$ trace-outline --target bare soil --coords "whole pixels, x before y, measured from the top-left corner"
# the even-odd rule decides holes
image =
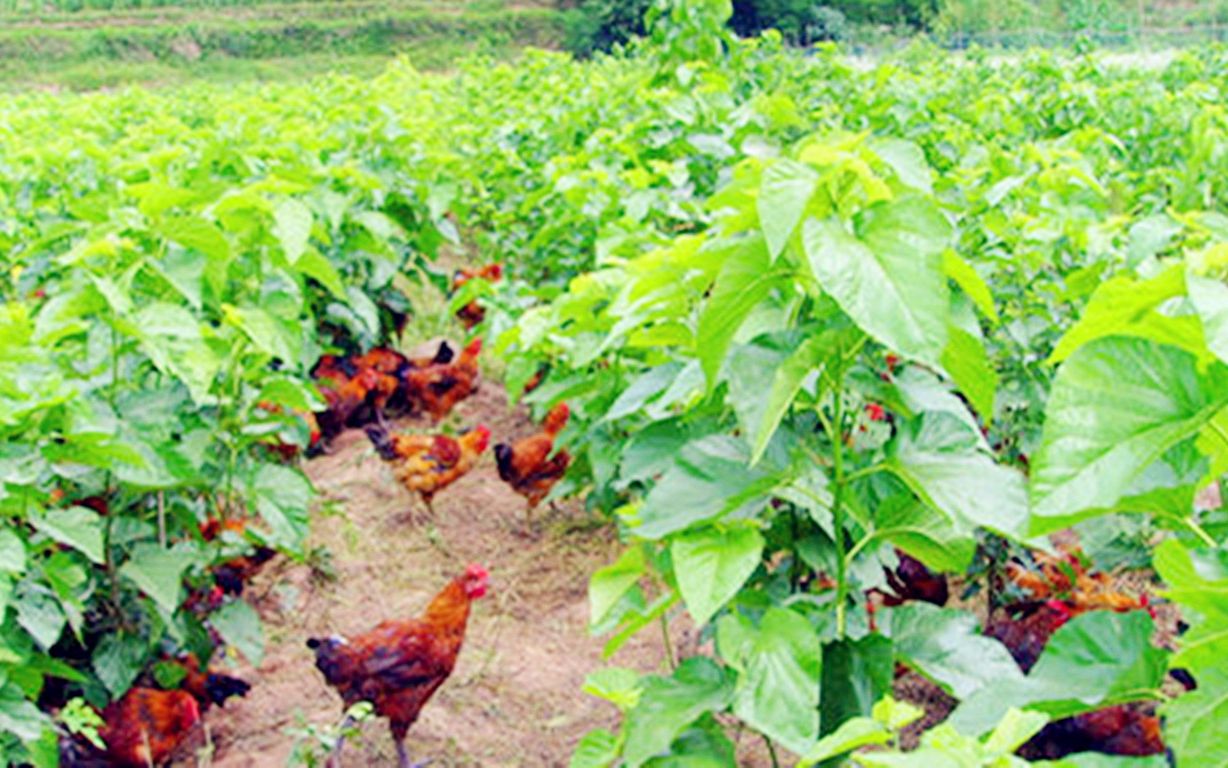
[[[324,682],[305,643],[307,637],[362,632],[384,619],[416,615],[440,587],[471,562],[482,562],[492,571],[493,593],[475,606],[455,673],[425,709],[407,740],[412,756],[435,766],[565,766],[577,740],[591,728],[617,726],[616,709],[580,691],[586,674],[601,665],[602,638],[591,638],[587,630],[587,578],[616,557],[619,548],[612,531],[569,502],[554,512],[542,508],[532,526],[526,524],[524,501],[499,481],[491,458],[434,499],[434,517],[426,521],[426,509],[395,482],[360,430],[340,435],[330,454],[307,463],[307,472],[332,506],[314,520],[310,545],[328,547],[335,579],[323,580],[308,566],[280,559],[252,584],[249,597],[265,622],[267,652],[260,668],[239,670],[254,686],[248,696],[208,715],[213,767],[250,768],[287,765],[296,738],[286,732],[307,723],[329,727],[341,718],[340,699]],[[508,410],[502,388],[486,382],[477,394],[459,406],[453,419],[460,424],[487,423],[497,440],[519,437],[533,429],[523,409]],[[374,720],[364,725],[361,740],[346,743],[345,766],[395,766],[395,752],[384,721]],[[656,634],[646,633],[619,652],[610,663],[655,672],[664,660]],[[426,429],[425,422],[404,421],[400,427]]]

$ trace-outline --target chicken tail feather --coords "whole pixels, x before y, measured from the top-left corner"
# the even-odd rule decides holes
[[[494,454],[496,461],[499,477],[505,482],[512,482],[515,475],[513,465],[513,450],[510,445],[503,443],[499,443],[494,446]]]
[[[455,352],[447,340],[442,340],[436,354],[432,361],[435,364],[446,364],[451,363],[455,356]]]
[[[367,436],[374,446],[378,454],[385,460],[391,461],[397,458],[395,447],[395,442],[386,427],[382,423],[368,424],[364,430]]]
[[[245,697],[251,687],[249,683],[241,679],[220,674],[210,673],[207,678],[206,685],[206,691],[211,701],[221,708],[230,697]]]

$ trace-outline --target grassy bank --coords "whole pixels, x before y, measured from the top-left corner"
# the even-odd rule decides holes
[[[11,88],[42,84],[75,88],[96,88],[134,82],[177,82],[195,78],[220,79],[280,79],[334,68],[361,73],[377,70],[390,56],[409,55],[420,69],[447,69],[457,57],[477,51],[503,58],[526,46],[555,47],[562,37],[561,13],[549,8],[427,2],[395,4],[362,2],[329,4],[299,2],[198,10],[187,8],[155,8],[112,14],[89,12],[35,16],[0,24],[0,82]]]

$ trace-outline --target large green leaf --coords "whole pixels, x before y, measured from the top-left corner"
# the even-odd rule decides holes
[[[938,366],[947,343],[950,308],[946,278],[942,271],[941,254],[951,235],[951,227],[936,206],[923,199],[910,197],[876,204],[856,216],[852,233],[838,220],[808,220],[803,227],[803,241],[810,268],[821,286],[861,328],[889,347],[905,355]]]
[[[16,610],[17,623],[44,649],[50,649],[59,639],[68,621],[60,604],[45,587],[30,587],[27,582],[20,585],[15,592],[13,604]]]
[[[58,509],[48,510],[42,517],[32,517],[31,522],[36,529],[57,541],[81,552],[96,564],[105,563],[101,517],[93,510],[82,507],[72,507],[67,509]]]
[[[191,560],[182,552],[165,549],[155,545],[139,545],[133,548],[128,560],[120,569],[120,575],[130,580],[150,597],[160,607],[169,614],[174,612],[178,607],[183,571],[191,564]]]
[[[913,602],[889,611],[887,628],[893,640],[897,658],[940,685],[958,698],[967,698],[985,687],[1022,681],[1023,674],[1005,646],[993,639],[982,635],[974,615],[966,611],[942,608],[924,603]]]
[[[707,712],[720,711],[728,706],[733,690],[732,679],[717,665],[705,657],[692,657],[682,662],[671,677],[650,677],[645,681],[639,702],[627,715],[624,726],[625,742],[623,753],[628,768],[637,768],[655,756],[665,753],[684,729]]]
[[[202,338],[200,324],[188,310],[178,305],[166,303],[155,303],[142,308],[133,318],[140,330],[142,346],[156,367],[161,371],[182,381],[198,404],[205,404],[214,380],[221,369],[221,362]]]
[[[616,735],[604,729],[598,729],[585,734],[578,743],[570,759],[569,768],[608,768],[619,756],[619,741]]]
[[[888,446],[887,466],[909,486],[926,504],[948,516],[958,533],[967,534],[979,526],[1010,536],[1020,537],[1027,528],[1028,515],[1025,480],[1018,471],[997,464],[991,455],[983,449],[979,434],[958,418],[946,412],[929,412],[901,425],[896,436]]]
[[[1128,276],[1117,276],[1102,284],[1093,295],[1078,322],[1063,336],[1049,359],[1055,363],[1065,360],[1081,347],[1098,339],[1110,336],[1135,337],[1182,347],[1195,354],[1203,354],[1203,336],[1196,317],[1175,317],[1163,314],[1155,310],[1162,303],[1186,292],[1184,268],[1175,264],[1152,279],[1140,281]]]
[[[966,698],[952,716],[951,722],[964,734],[978,735],[992,728],[1011,707],[1033,709],[1060,718],[1119,703],[1158,697],[1167,666],[1167,653],[1151,645],[1154,623],[1144,611],[1121,614],[1103,610],[1080,615],[1061,627],[1050,639],[1036,664],[1027,676],[982,687]]]
[[[1153,555],[1153,565],[1168,587],[1163,596],[1180,606],[1190,629],[1179,638],[1179,653],[1173,658],[1173,664],[1190,668],[1198,676],[1204,670],[1218,668],[1228,656],[1228,549],[1222,547],[1215,550],[1188,550],[1177,541],[1169,540],[1160,545]]]
[[[225,262],[230,258],[231,252],[229,243],[220,229],[214,224],[198,216],[185,215],[166,217],[155,223],[155,230],[167,239],[187,248],[191,248],[201,252],[215,262]]]
[[[874,529],[871,535],[873,541],[888,541],[919,560],[932,570],[939,572],[961,572],[970,565],[977,546],[975,536],[957,533],[954,525],[942,515],[934,515],[931,510],[908,494],[900,493],[880,503],[874,513]]]
[[[240,308],[228,306],[224,308],[229,320],[247,336],[256,348],[265,353],[289,363],[297,362],[298,354],[298,338],[293,334],[275,317],[261,308],[250,306]]]
[[[958,327],[949,328],[950,338],[942,356],[942,366],[979,414],[988,422],[992,419],[999,377],[987,355],[984,345],[980,339]]]
[[[767,246],[770,260],[775,260],[784,249],[797,227],[818,183],[819,175],[809,166],[787,159],[782,159],[772,164],[764,171],[757,203],[758,216]]]
[[[819,699],[822,665],[822,657],[817,631],[805,617],[795,611],[773,607],[767,610],[757,628],[750,626],[741,617],[725,616],[718,624],[718,647],[720,655],[740,670],[734,702],[734,712],[749,725],[799,754],[809,749],[819,735]]]
[[[947,277],[953,280],[972,301],[978,310],[986,317],[996,323],[1000,322],[1000,318],[995,306],[992,294],[987,284],[974,267],[952,250],[948,250],[943,253],[943,270]]]
[[[857,640],[841,639],[824,644],[822,654],[822,669],[820,718],[822,735],[830,734],[854,718],[870,716],[876,703],[891,692],[894,678],[894,664],[891,639],[879,634],[869,634]]]
[[[642,374],[625,389],[610,407],[604,417],[605,420],[616,420],[635,413],[651,400],[665,391],[676,378],[682,367],[682,363],[670,362],[653,368]]]
[[[20,574],[26,570],[27,559],[25,543],[17,533],[8,528],[2,528],[0,532],[0,573]]]
[[[94,672],[107,688],[113,697],[118,697],[128,690],[144,668],[149,656],[148,641],[140,636],[120,633],[105,635],[95,649],[92,659],[92,664]]]
[[[762,555],[765,540],[756,529],[743,527],[724,530],[710,528],[686,533],[673,540],[670,549],[679,590],[697,626],[704,625],[735,595],[758,566]]]
[[[278,204],[274,212],[274,220],[272,232],[279,242],[287,259],[291,264],[295,264],[305,251],[313,223],[313,215],[309,208],[298,200],[287,198]]]
[[[764,472],[747,467],[748,452],[744,443],[734,437],[717,435],[698,439],[687,444],[646,497],[629,523],[633,532],[642,538],[659,539],[686,529],[700,522],[715,519],[744,505],[765,502],[775,480]]]
[[[640,674],[632,670],[618,667],[604,667],[587,674],[583,688],[584,692],[612,703],[621,710],[625,711],[635,706],[639,699],[642,688]]]
[[[1086,510],[1110,509],[1137,477],[1177,443],[1196,434],[1228,400],[1228,368],[1217,363],[1202,373],[1193,354],[1147,340],[1113,337],[1097,340],[1079,349],[1060,367],[1049,399],[1041,447],[1034,457],[1031,484],[1033,531],[1042,532],[1058,529],[1079,519]]]
[[[773,272],[766,247],[761,239],[750,239],[727,256],[699,320],[696,343],[699,357],[710,390],[715,387],[719,371],[729,346],[740,325],[755,306],[767,296],[772,287],[781,281],[781,273]]]
[[[295,551],[301,547],[307,532],[309,509],[315,493],[310,482],[301,471],[284,465],[267,464],[253,469],[249,482],[249,490],[262,519],[268,524],[271,535],[270,542],[279,547]]]
[[[1191,273],[1187,277],[1188,295],[1198,314],[1207,346],[1221,361],[1228,362],[1228,285],[1222,281]]]
[[[737,768],[736,749],[734,745],[725,734],[721,724],[711,715],[706,715],[682,733],[671,745],[669,755],[656,757],[645,764],[646,768]]]
[[[246,601],[236,600],[227,603],[220,609],[210,615],[210,622],[224,641],[242,653],[253,666],[259,666],[263,659],[264,649],[264,636],[261,622],[254,609]]]
[[[1220,657],[1220,666],[1206,669],[1197,676],[1198,689],[1180,696],[1165,705],[1162,710],[1165,717],[1165,741],[1177,758],[1177,765],[1204,768],[1225,768],[1228,764],[1228,751],[1224,747],[1224,723],[1228,722],[1228,671],[1221,666],[1224,657]]]
[[[627,592],[636,585],[646,572],[646,565],[643,547],[635,546],[624,551],[615,563],[595,571],[590,578],[589,589],[590,615],[590,626],[600,625]]]
[[[0,733],[10,734],[27,743],[38,739],[46,733],[54,733],[51,719],[26,699],[20,688],[11,681],[7,681],[0,689]]]

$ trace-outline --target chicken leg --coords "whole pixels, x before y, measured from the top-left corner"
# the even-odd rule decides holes
[[[411,763],[409,755],[403,741],[397,740],[396,746],[398,757],[398,762],[399,768],[427,768],[428,762],[415,763]]]
[[[354,726],[356,720],[347,714],[343,719],[338,728],[338,736],[333,749],[325,763],[325,768],[342,768],[340,757],[346,737],[346,732]]]

